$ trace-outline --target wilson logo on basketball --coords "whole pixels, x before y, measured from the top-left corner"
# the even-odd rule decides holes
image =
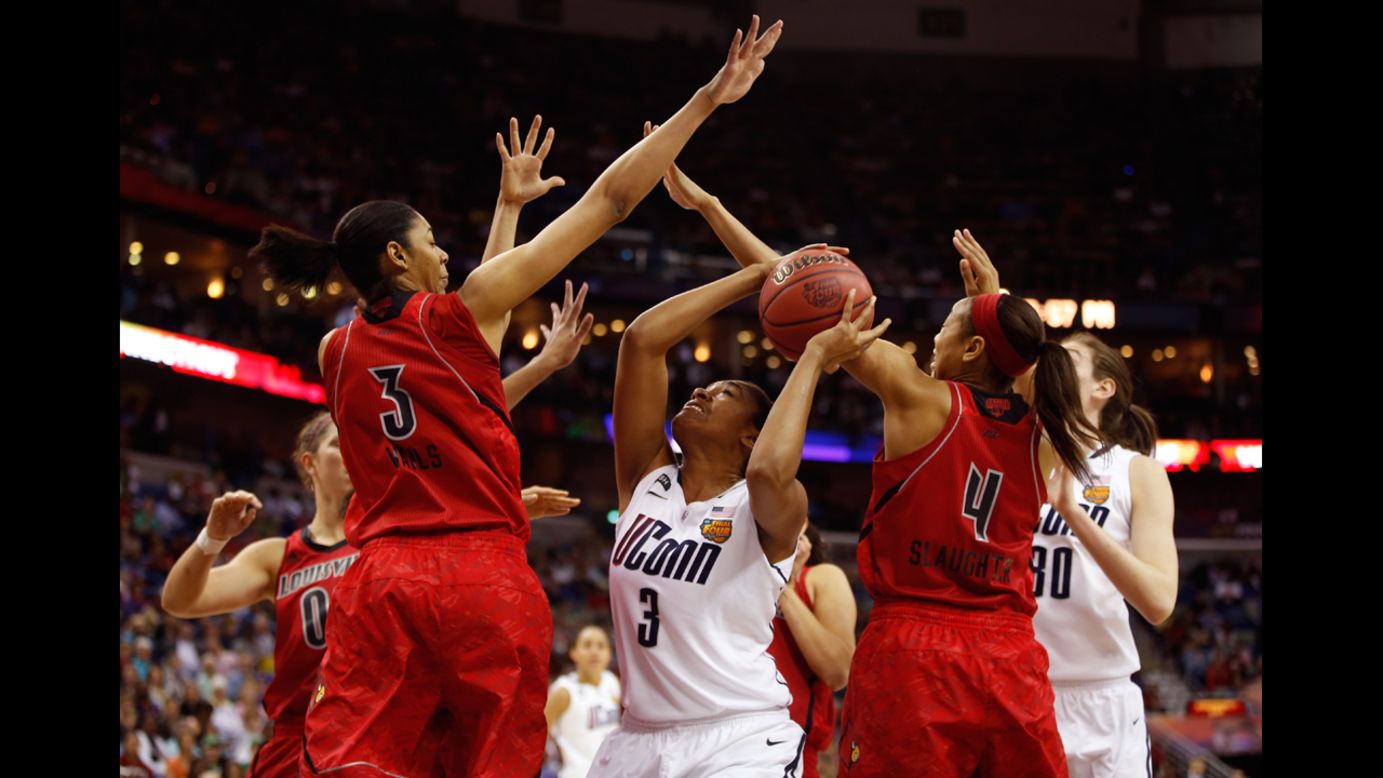
[[[825,263],[845,265],[847,260],[839,255],[831,254],[824,254],[820,255],[801,255],[789,262],[785,262],[777,267],[773,276],[774,283],[780,285],[796,272],[805,268]]]
[[[1083,495],[1085,499],[1094,504],[1102,504],[1106,502],[1109,497],[1110,491],[1110,487],[1106,485],[1091,485],[1084,488]]]
[[[802,296],[804,302],[813,307],[836,309],[840,308],[843,295],[839,279],[833,276],[822,279],[804,282]]]
[[[1003,416],[1010,412],[1012,408],[1012,401],[1007,398],[993,397],[984,399],[985,406],[990,415],[995,416]]]
[[[706,539],[719,544],[723,543],[730,538],[732,531],[732,522],[729,520],[708,519],[703,520],[701,527],[701,532]]]

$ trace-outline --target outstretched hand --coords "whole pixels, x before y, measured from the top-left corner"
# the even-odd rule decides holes
[[[762,36],[758,36],[760,21],[758,15],[753,15],[747,36],[737,29],[726,58],[726,62],[705,88],[707,96],[716,104],[729,104],[741,99],[764,69],[764,60],[772,51],[782,33],[783,23],[780,19],[769,27]]]
[[[541,178],[541,166],[549,152],[555,137],[555,128],[548,129],[540,146],[534,151],[542,120],[541,115],[535,115],[523,145],[519,144],[518,119],[511,117],[509,126],[511,148],[506,148],[501,134],[497,132],[494,140],[502,161],[501,196],[505,201],[521,205],[536,199],[556,187],[563,186],[566,182],[561,176],[555,176],[545,179]]]
[[[594,323],[593,314],[588,313],[582,318],[582,310],[588,289],[587,283],[583,283],[578,293],[573,298],[573,285],[569,279],[565,283],[564,303],[560,307],[555,303],[550,304],[553,314],[552,326],[539,325],[546,342],[539,356],[551,360],[554,369],[560,369],[570,364],[579,352],[584,340]]]
[[[524,506],[530,519],[536,519],[553,516],[566,515],[581,502],[579,498],[570,497],[567,490],[535,485],[521,489],[521,495]]]
[[[842,363],[858,358],[888,329],[892,319],[886,319],[873,329],[863,329],[866,321],[872,321],[873,308],[878,297],[872,297],[859,313],[852,317],[856,289],[851,289],[847,294],[843,307],[841,320],[837,325],[813,336],[806,345],[806,350],[816,349],[822,361],[822,370],[827,373],[834,373]]]
[[[968,229],[955,231],[952,240],[953,244],[963,257],[959,264],[960,271],[965,287],[967,297],[1000,292],[998,271],[983,248],[974,238]]]

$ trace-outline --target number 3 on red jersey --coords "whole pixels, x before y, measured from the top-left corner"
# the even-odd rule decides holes
[[[416,428],[416,421],[411,398],[398,384],[405,366],[400,364],[369,368],[370,374],[383,386],[382,397],[393,402],[396,408],[394,412],[381,413],[380,417],[384,433],[391,440],[404,440],[411,436]]]

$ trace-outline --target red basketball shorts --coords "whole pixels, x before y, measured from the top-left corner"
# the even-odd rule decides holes
[[[413,778],[477,776],[532,776],[538,774],[546,740],[545,706],[552,635],[551,607],[516,537],[495,533],[451,533],[434,536],[388,536],[370,541],[334,592],[327,619],[327,645],[320,671],[320,682],[307,715],[302,772],[342,778],[394,776]]]
[[[1067,767],[1053,709],[1054,695],[1047,676],[1049,664],[1045,650],[1034,638],[1030,619],[1015,614],[963,611],[908,602],[889,602],[876,605],[854,655],[843,712],[840,746],[841,776],[984,776],[1067,777]]]

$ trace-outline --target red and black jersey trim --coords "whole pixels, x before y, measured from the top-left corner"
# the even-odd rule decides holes
[[[982,416],[1009,424],[1016,424],[1026,417],[1030,409],[1028,405],[1021,395],[1013,393],[990,394],[967,384],[962,384],[971,394],[976,411]]]
[[[371,302],[362,311],[363,319],[372,324],[378,324],[398,317],[402,313],[404,308],[414,295],[418,294],[418,290],[391,290],[389,294],[380,297]]]
[[[339,549],[347,545],[348,541],[344,539],[332,545],[325,545],[316,542],[310,533],[308,526],[304,526],[300,531],[300,538],[306,547],[312,550],[320,553],[331,552]]]

